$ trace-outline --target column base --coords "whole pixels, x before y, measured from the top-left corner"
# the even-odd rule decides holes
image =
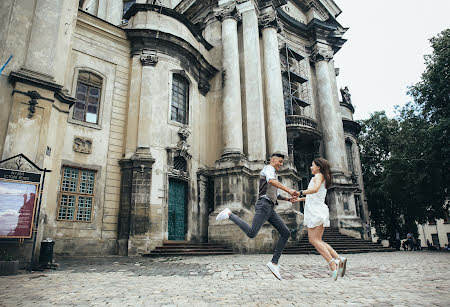
[[[221,157],[220,159],[215,162],[216,169],[221,169],[233,167],[238,166],[243,166],[248,167],[248,161],[244,154],[240,152],[224,152]]]

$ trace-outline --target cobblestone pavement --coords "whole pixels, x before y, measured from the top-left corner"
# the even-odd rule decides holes
[[[404,252],[357,254],[346,255],[349,259],[346,277],[335,282],[329,277],[326,262],[318,255],[282,255],[280,262],[283,281],[277,281],[264,265],[271,259],[271,255],[238,255],[195,257],[151,258],[138,257],[72,258],[56,259],[59,264],[58,269],[0,277],[0,306],[214,306],[219,305],[238,306],[351,306],[450,306],[450,253],[423,252]]]

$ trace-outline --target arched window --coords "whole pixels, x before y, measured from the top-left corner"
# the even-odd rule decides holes
[[[93,73],[86,71],[80,71],[78,76],[76,93],[76,97],[77,101],[75,104],[73,114],[74,119],[90,123],[98,124],[98,119],[101,96],[102,81],[101,77]]]
[[[189,101],[189,84],[187,80],[182,76],[174,73],[172,83],[172,91],[171,114],[171,120],[184,124],[188,124],[189,110],[188,111]]]
[[[354,172],[353,156],[352,149],[352,142],[348,140],[345,141],[346,151],[348,166],[348,170],[352,172]]]

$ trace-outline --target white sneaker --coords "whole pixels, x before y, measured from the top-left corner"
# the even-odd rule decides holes
[[[229,219],[229,213],[232,211],[228,208],[226,208],[223,210],[217,215],[216,220],[218,221],[222,220]]]
[[[271,271],[277,279],[282,280],[281,274],[280,274],[279,270],[279,266],[277,265],[275,265],[271,262],[267,263],[266,265]]]

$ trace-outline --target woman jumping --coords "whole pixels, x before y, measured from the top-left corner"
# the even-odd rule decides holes
[[[314,176],[309,183],[308,190],[300,191],[301,195],[306,195],[306,197],[299,198],[300,201],[305,201],[304,218],[304,223],[308,228],[308,235],[309,241],[324,258],[328,263],[332,272],[332,279],[337,280],[338,275],[344,276],[346,269],[347,259],[339,256],[333,248],[322,240],[324,231],[324,227],[330,227],[329,210],[325,202],[326,193],[331,184],[331,178],[330,165],[328,161],[322,158],[316,158],[312,163],[311,172]]]

